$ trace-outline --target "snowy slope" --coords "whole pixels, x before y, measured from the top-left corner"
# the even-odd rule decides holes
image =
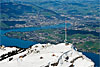
[[[25,51],[16,55],[12,56],[10,56],[14,58],[10,61],[9,62],[9,58],[8,58],[4,60],[0,61],[0,67],[74,67],[72,66],[77,67],[94,67],[94,63],[80,52],[78,52],[78,51],[74,49],[72,44],[66,45],[64,44],[66,43],[61,43],[56,45],[50,44],[38,44],[34,45],[30,48],[29,48]],[[0,50],[0,55],[2,51],[3,50]]]

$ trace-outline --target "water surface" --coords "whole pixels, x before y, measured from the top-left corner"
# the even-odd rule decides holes
[[[53,25],[49,26],[37,27],[30,27],[22,28],[14,29],[6,30],[2,30],[0,31],[1,35],[0,33],[1,40],[0,41],[0,45],[10,46],[14,46],[22,48],[27,48],[31,46],[32,45],[36,44],[38,42],[27,41],[19,39],[11,38],[3,35],[8,32],[14,31],[18,32],[16,31],[25,32],[26,32],[38,30],[45,29],[59,28],[63,28],[65,26],[64,22],[63,24]],[[67,24],[68,28],[70,25],[71,24]]]

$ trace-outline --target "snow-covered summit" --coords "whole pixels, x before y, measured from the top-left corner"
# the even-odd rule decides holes
[[[3,60],[2,59],[3,57],[0,56],[1,58],[2,62],[1,60],[0,63],[0,67],[94,67],[94,63],[84,55],[80,52],[77,51],[72,44],[66,45],[64,44],[66,43],[61,43],[56,45],[50,44],[39,44],[33,45],[33,46],[29,48],[24,50],[22,49],[16,48],[16,51],[14,55],[8,56],[7,54],[7,58]],[[3,50],[0,50],[0,54],[1,56],[2,51]],[[13,53],[10,54],[13,54],[15,50],[13,47],[12,49],[14,49]],[[6,54],[6,49],[8,49],[7,47],[5,50],[5,52]],[[4,53],[5,58],[6,57],[5,55]],[[11,47],[10,49],[11,51]]]

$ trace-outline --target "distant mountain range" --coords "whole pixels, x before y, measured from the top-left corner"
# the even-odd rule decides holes
[[[16,3],[8,2],[10,3],[1,3],[1,9],[0,7],[1,13],[2,15],[7,15],[3,17],[3,16],[1,17],[3,18],[7,17],[5,18],[10,17],[8,18],[12,17],[17,18],[19,16],[24,15],[28,13],[31,13],[35,15],[38,14],[44,15],[45,17],[49,16],[47,17],[54,16],[59,18],[60,15],[53,11],[46,9],[43,8],[35,5],[35,4],[30,5],[28,4],[22,4],[18,3],[20,4]]]

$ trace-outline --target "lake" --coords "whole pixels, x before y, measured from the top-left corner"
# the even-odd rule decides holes
[[[38,42],[27,41],[19,39],[11,38],[3,35],[8,32],[15,31],[25,32],[38,30],[45,29],[58,28],[64,28],[65,24],[63,23],[64,24],[54,25],[48,26],[38,27],[34,27],[20,28],[16,29],[2,30],[0,32],[1,34],[0,35],[1,39],[0,37],[1,41],[0,39],[0,45],[10,46],[14,46],[22,48],[27,48],[31,46],[32,45],[36,44]],[[67,24],[68,28],[71,24]]]
[[[100,55],[98,54],[91,53],[87,52],[81,52],[90,59],[95,63],[95,67],[100,67]]]

